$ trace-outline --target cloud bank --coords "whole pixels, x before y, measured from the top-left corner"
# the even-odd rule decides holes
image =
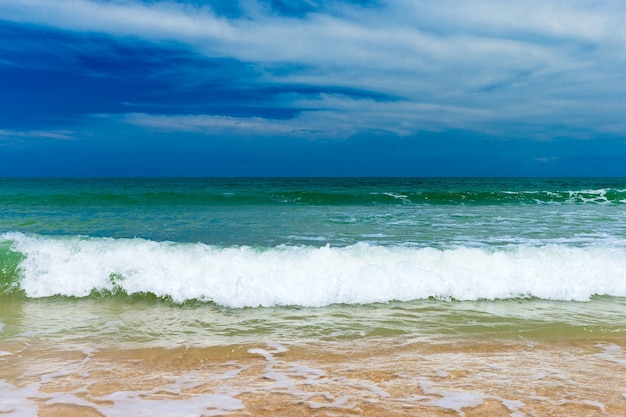
[[[0,130],[65,131],[70,120],[87,123],[94,114],[116,123],[155,131],[209,135],[287,136],[342,140],[368,134],[410,137],[425,133],[462,132],[509,140],[521,138],[544,142],[566,137],[575,140],[609,136],[623,138],[626,127],[623,98],[626,94],[626,3],[619,1],[527,1],[523,2],[439,0],[385,0],[365,2],[324,0],[280,1],[245,0],[229,2],[170,1],[18,0],[0,3],[0,35],[9,42],[0,47],[0,75],[4,75],[6,96],[14,102],[15,111],[0,119]],[[548,163],[556,158],[535,155],[532,160]],[[62,96],[63,106],[52,104]]]

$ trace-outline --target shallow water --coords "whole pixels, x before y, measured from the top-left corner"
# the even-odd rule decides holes
[[[530,300],[455,302],[431,300],[364,305],[336,305],[320,308],[288,307],[236,309],[196,302],[181,305],[143,297],[120,296],[82,299],[3,299],[1,304],[0,391],[0,411],[15,416],[57,415],[96,416],[157,415],[166,416],[257,415],[261,416],[294,415],[451,415],[587,415],[618,416],[626,413],[626,370],[625,299],[599,298],[583,303]]]
[[[3,339],[31,343],[44,341],[60,345],[82,344],[87,349],[109,346],[141,346],[169,348],[181,344],[195,346],[280,340],[291,342],[317,340],[346,342],[374,337],[416,340],[429,340],[434,337],[457,337],[515,339],[519,337],[543,338],[586,338],[619,337],[626,333],[626,300],[599,296],[588,302],[572,302],[537,300],[510,300],[469,302],[425,300],[357,305],[334,305],[323,307],[228,308],[213,304],[191,302],[181,305],[152,298],[119,296],[81,299],[55,297],[42,299],[0,298],[0,320]]]
[[[153,415],[167,416],[256,415],[262,416],[409,415],[511,416],[558,415],[621,416],[626,412],[626,393],[624,371],[626,364],[625,341],[623,337],[602,338],[598,341],[588,338],[542,339],[524,338],[512,339],[460,337],[413,338],[385,336],[350,340],[272,342],[266,341],[198,346],[189,346],[181,341],[178,347],[88,348],[79,344],[10,343],[0,357],[0,397],[4,399],[0,411],[17,416],[53,415],[100,416]]]

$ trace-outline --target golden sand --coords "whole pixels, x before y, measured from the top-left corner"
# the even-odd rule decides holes
[[[238,344],[226,346],[122,349],[100,348],[86,351],[52,346],[3,346],[1,350],[7,353],[0,357],[0,380],[5,380],[14,396],[13,403],[0,406],[0,414],[14,412],[23,404],[36,409],[39,416],[181,415],[290,416],[610,416],[626,416],[626,338],[558,340],[445,340],[417,341],[383,338],[356,341]]]

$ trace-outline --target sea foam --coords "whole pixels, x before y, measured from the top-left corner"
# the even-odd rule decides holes
[[[283,246],[260,248],[246,246],[219,247],[202,244],[148,241],[150,240],[73,237],[51,237],[10,232],[0,235],[0,241],[10,241],[12,250],[24,255],[19,265],[19,285],[29,298],[59,295],[81,297],[88,296],[94,291],[123,291],[129,294],[150,293],[179,302],[197,299],[231,307],[292,305],[321,306],[338,303],[359,304],[396,300],[407,301],[432,297],[446,299],[467,300],[535,297],[543,299],[584,301],[595,295],[626,297],[626,249],[622,247],[591,246],[575,247],[559,244],[489,248],[460,247],[447,249],[374,246],[362,243],[344,247]]]

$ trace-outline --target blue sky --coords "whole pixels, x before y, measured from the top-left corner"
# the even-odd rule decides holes
[[[626,1],[388,0],[356,1],[312,0],[277,0],[185,1],[13,0],[0,4],[0,176],[504,176],[626,176]]]

